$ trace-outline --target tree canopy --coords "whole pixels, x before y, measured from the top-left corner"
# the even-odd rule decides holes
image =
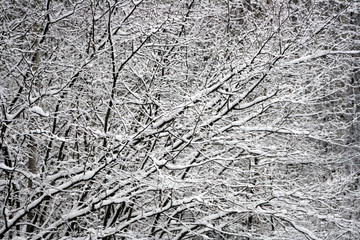
[[[359,5],[357,1],[261,0],[193,0],[189,1],[119,0],[46,0],[2,0],[0,11],[0,95],[1,99],[0,162],[0,238],[19,239],[272,239],[360,239],[359,179],[360,163]]]

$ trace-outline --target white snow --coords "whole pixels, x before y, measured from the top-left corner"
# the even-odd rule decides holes
[[[166,117],[165,117],[154,123],[153,126],[154,128],[158,128],[164,124],[171,121],[173,118],[174,120],[174,116],[168,116]]]
[[[10,114],[6,113],[6,119],[11,121],[12,120],[15,118],[16,114]]]
[[[2,163],[0,163],[0,169],[6,170],[9,171],[13,171],[14,169],[9,167]]]
[[[125,136],[121,135],[117,135],[115,136],[115,140],[116,140],[120,142],[127,140],[127,138]]]
[[[320,238],[319,238],[312,232],[308,229],[298,225],[296,225],[293,223],[292,222],[293,227],[297,230],[305,234],[309,237],[314,240],[320,240]]]
[[[353,50],[355,51],[321,51],[315,54],[308,55],[304,56],[301,57],[288,62],[285,64],[288,65],[295,64],[307,61],[313,59],[328,55],[348,54],[354,55],[360,53],[360,51],[359,51]]]
[[[167,162],[167,160],[159,160],[154,156],[152,155],[148,156],[153,160],[154,164],[158,166],[162,166],[166,164]]]
[[[30,107],[29,111],[37,114],[44,117],[48,117],[49,115],[49,114],[45,112],[42,108],[38,106],[35,106],[31,108]]]

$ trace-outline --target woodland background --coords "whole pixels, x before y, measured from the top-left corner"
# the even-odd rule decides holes
[[[360,3],[355,0],[288,0],[203,0],[181,1],[159,0],[46,0],[1,0],[0,7],[0,96],[1,114],[0,143],[0,238],[7,239],[297,239],[360,239],[360,158],[359,15]]]

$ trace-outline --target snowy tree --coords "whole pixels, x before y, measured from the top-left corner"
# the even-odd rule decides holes
[[[38,239],[279,239],[354,239],[360,237],[359,204],[359,53],[359,4],[355,1],[260,1],[254,0],[232,1],[153,1],[149,0],[81,1],[21,1],[3,0],[1,8],[1,77],[0,234],[1,238]]]

